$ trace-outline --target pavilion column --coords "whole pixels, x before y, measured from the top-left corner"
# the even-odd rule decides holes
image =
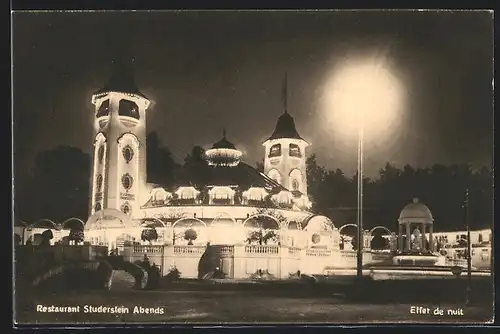
[[[429,250],[432,252],[434,252],[434,248],[433,231],[433,227],[432,223],[429,227]]]
[[[412,223],[408,222],[406,224],[406,245],[405,250],[408,251],[411,249],[411,224]]]
[[[426,236],[426,226],[424,222],[422,225],[421,242],[422,246],[422,250],[426,250],[427,249],[426,244],[427,243]]]
[[[403,251],[403,224],[400,223],[399,225],[398,236],[398,251],[401,252]]]

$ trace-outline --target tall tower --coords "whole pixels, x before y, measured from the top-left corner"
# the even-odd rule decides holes
[[[91,202],[90,215],[104,208],[113,208],[130,215],[137,215],[145,193],[146,183],[146,111],[150,103],[147,97],[140,92],[136,86],[132,73],[131,64],[115,63],[111,77],[106,86],[92,95],[92,102],[95,106],[93,164],[91,178]]]
[[[265,148],[264,169],[264,173],[291,191],[300,191],[302,194],[307,195],[306,160],[305,149],[309,144],[301,138],[296,129],[293,117],[288,113],[287,106],[287,77],[285,77],[283,89],[284,113],[279,117],[273,134],[262,144]]]

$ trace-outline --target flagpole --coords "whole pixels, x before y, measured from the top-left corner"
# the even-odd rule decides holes
[[[471,282],[472,277],[471,272],[471,239],[469,221],[469,191],[470,190],[466,189],[466,195],[464,208],[465,210],[465,220],[467,235],[467,258],[466,256],[467,262],[467,277],[466,298],[466,305],[470,304]]]

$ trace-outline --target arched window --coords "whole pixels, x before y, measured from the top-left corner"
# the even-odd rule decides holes
[[[139,109],[136,103],[133,102],[128,100],[121,100],[119,104],[119,115],[122,116],[130,117],[134,118],[138,120],[140,117],[139,113]]]
[[[100,106],[96,115],[96,118],[104,117],[105,116],[109,116],[109,99],[108,99],[104,101],[103,101]]]
[[[95,209],[94,207],[95,212],[96,212],[100,211],[102,207],[101,208],[101,204],[99,202],[95,204]]]
[[[97,176],[96,185],[97,192],[101,192],[103,183],[103,176],[100,174]]]
[[[280,184],[281,184],[281,175],[278,170],[274,169],[273,169],[268,172],[268,177]]]
[[[289,145],[289,156],[292,157],[296,157],[300,158],[302,157],[300,147],[297,145],[292,143],[290,144]]]
[[[289,182],[288,186],[290,190],[295,191],[302,191],[302,183],[304,178],[300,170],[298,169],[294,169],[290,172],[289,177]]]
[[[98,150],[98,160],[99,164],[102,164],[104,156],[104,145],[101,145]]]
[[[281,156],[281,144],[274,144],[270,149],[270,151],[268,157],[277,157]]]

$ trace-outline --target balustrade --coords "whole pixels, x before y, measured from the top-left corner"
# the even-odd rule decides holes
[[[204,253],[207,247],[203,246],[174,246],[174,255],[178,255],[183,254],[183,255],[187,254],[194,255],[200,255]]]
[[[163,246],[142,245],[134,245],[134,253],[162,253],[163,251]]]
[[[256,254],[271,254],[278,255],[279,253],[279,246],[269,245],[246,245],[245,248],[245,253]]]
[[[306,249],[306,256],[307,256],[326,257],[331,256],[331,250],[325,249]]]

